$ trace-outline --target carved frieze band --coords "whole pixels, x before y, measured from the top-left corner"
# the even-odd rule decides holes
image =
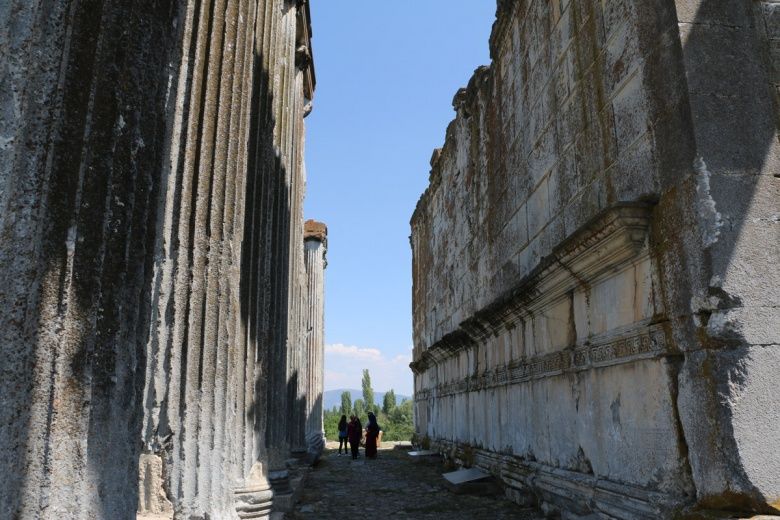
[[[628,335],[598,344],[588,344],[553,353],[520,360],[482,373],[478,375],[439,385],[433,389],[415,391],[415,401],[425,401],[433,397],[441,397],[517,384],[532,380],[555,376],[570,372],[576,372],[590,369],[617,365],[670,354],[662,327],[655,325],[638,334]]]

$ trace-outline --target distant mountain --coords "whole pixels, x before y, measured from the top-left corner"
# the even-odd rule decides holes
[[[324,392],[324,408],[327,410],[331,410],[334,406],[341,407],[341,394],[346,391],[349,391],[351,395],[353,404],[358,399],[362,399],[362,390],[350,389],[338,389]],[[376,404],[381,407],[385,392],[374,391],[374,399]],[[396,401],[399,405],[404,399],[410,399],[410,397],[402,395],[396,393]]]

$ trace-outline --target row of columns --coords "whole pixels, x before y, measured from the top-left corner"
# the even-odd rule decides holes
[[[305,116],[310,112],[315,82],[311,46],[311,22],[307,0],[180,0],[169,4],[98,1],[99,6],[59,0],[45,4],[11,0],[10,8],[0,11],[0,70],[8,88],[0,89],[0,357],[0,466],[0,518],[129,518],[150,514],[194,518],[266,518],[284,491],[292,449],[307,448],[305,426],[318,412],[301,397],[312,395],[311,372],[321,372],[321,354],[312,357],[311,327],[317,327],[320,352],[322,319],[312,326],[308,305],[322,302],[322,283],[310,288],[303,223]],[[274,494],[270,481],[275,474],[283,492]]]

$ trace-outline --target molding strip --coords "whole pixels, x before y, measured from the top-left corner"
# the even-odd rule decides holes
[[[549,354],[516,360],[497,368],[485,371],[478,375],[464,378],[455,382],[443,383],[432,389],[417,390],[414,401],[419,402],[463,393],[486,390],[564,374],[617,365],[672,355],[668,349],[663,324],[655,324],[637,332],[635,328],[633,333],[597,342],[588,343]]]

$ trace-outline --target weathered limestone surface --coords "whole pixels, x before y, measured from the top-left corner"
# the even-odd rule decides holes
[[[266,518],[273,504],[268,470],[283,468],[308,410],[297,404],[297,367],[305,357],[306,291],[302,204],[305,186],[303,117],[309,112],[314,86],[308,5],[305,0],[181,0],[173,2],[10,2],[0,7],[0,313],[0,518],[135,518],[135,512],[190,518]]]
[[[475,465],[499,475],[516,501],[539,500],[551,509],[624,518],[663,518],[692,507],[771,513],[780,507],[780,433],[773,425],[780,410],[775,374],[780,373],[780,217],[780,150],[777,133],[780,6],[777,2],[693,0],[610,1],[570,0],[501,0],[491,38],[492,65],[478,69],[468,86],[454,97],[457,116],[448,129],[444,148],[433,153],[430,185],[412,217],[415,398],[417,433],[465,464]]]
[[[0,518],[131,518],[136,510],[140,422],[143,412],[145,339],[150,325],[150,292],[157,227],[157,202],[163,191],[163,167],[169,156],[168,122],[175,101],[179,41],[176,6],[155,2],[46,2],[10,0],[0,8],[0,274]]]

